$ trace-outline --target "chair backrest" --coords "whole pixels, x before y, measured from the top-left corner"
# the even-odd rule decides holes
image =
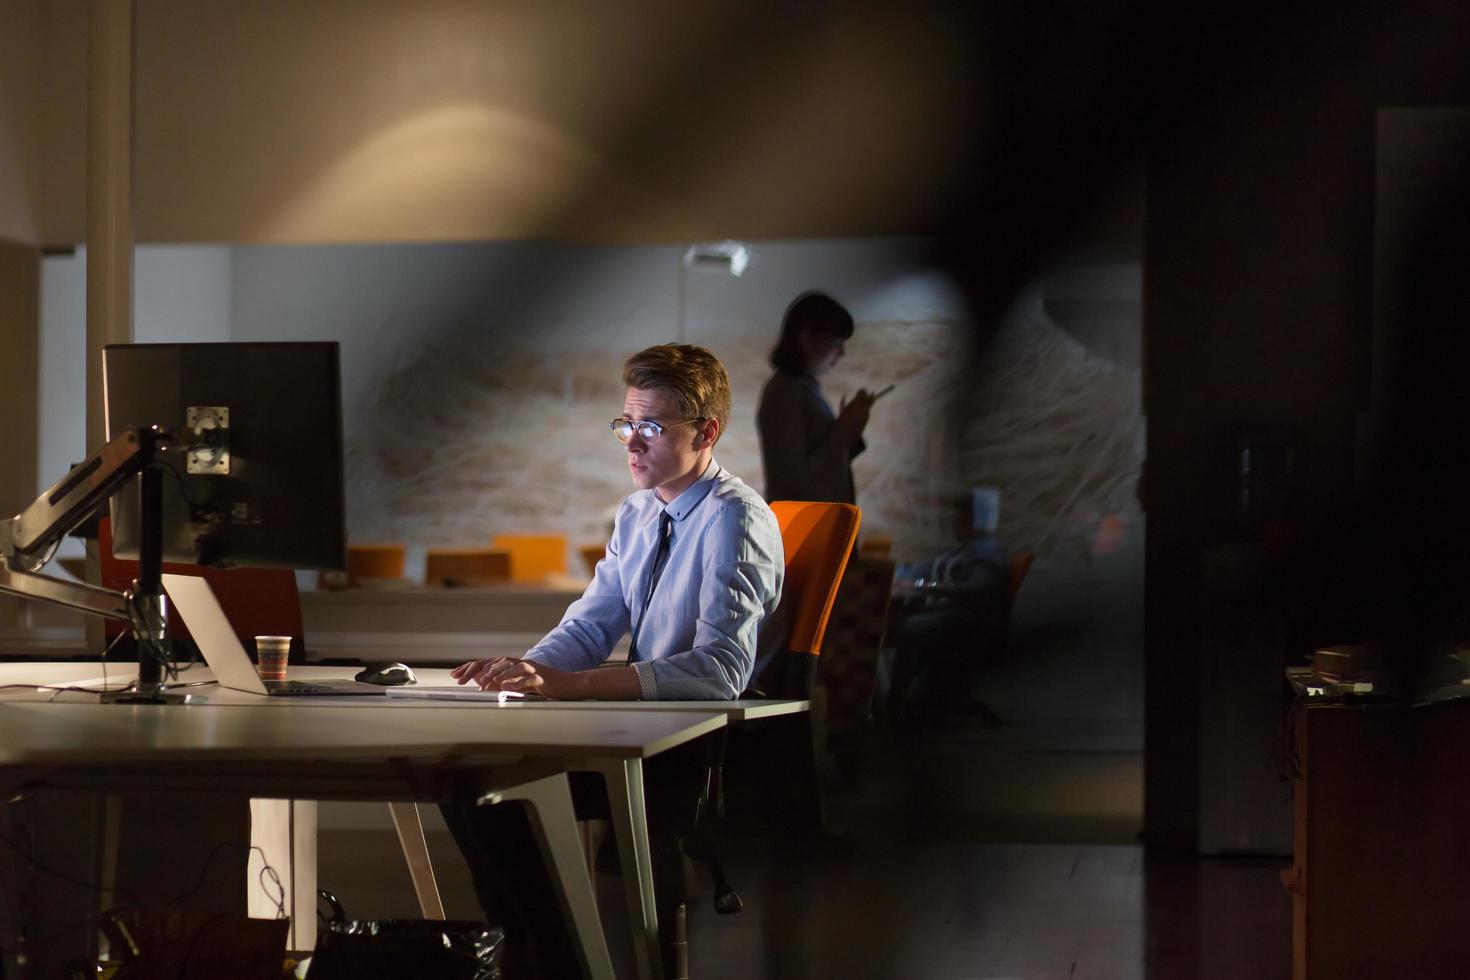
[[[349,543],[347,547],[347,574],[349,587],[360,587],[363,579],[401,580],[405,574],[407,547],[401,543]]]
[[[431,587],[460,586],[484,586],[510,581],[511,557],[507,551],[494,549],[427,549],[425,564],[425,584]]]
[[[770,505],[778,521],[785,551],[785,571],[780,614],[790,625],[785,646],[790,651],[818,655],[829,616],[861,523],[861,511],[854,505],[840,503],[776,501]]]
[[[511,581],[518,583],[542,583],[551,575],[564,575],[567,571],[567,541],[564,535],[497,534],[492,541],[492,548],[508,551],[511,556]]]
[[[827,732],[829,739],[859,735],[867,722],[875,688],[878,662],[886,629],[895,569],[894,560],[861,553],[848,562],[825,632],[819,673],[827,694]]]
[[[161,569],[167,573],[200,576],[206,579],[247,652],[253,652],[255,635],[285,635],[293,637],[290,656],[290,663],[303,663],[305,654],[303,620],[295,573],[292,569],[266,569],[248,568],[224,569],[165,562]],[[113,555],[110,518],[103,518],[99,524],[98,539],[102,579],[105,587],[125,591],[137,576],[138,562]],[[108,644],[128,628],[122,621],[106,620],[103,634]],[[180,616],[172,615],[169,620],[171,635],[177,639],[189,639],[190,635]]]

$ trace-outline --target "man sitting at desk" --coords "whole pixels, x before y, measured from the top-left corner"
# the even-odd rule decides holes
[[[784,567],[783,545],[775,516],[759,495],[713,460],[713,450],[730,412],[730,384],[722,363],[704,347],[668,344],[649,348],[628,358],[622,375],[627,389],[622,416],[610,423],[613,433],[624,446],[635,491],[620,506],[610,542],[584,595],[569,607],[560,623],[522,658],[494,658],[464,663],[452,673],[461,684],[474,683],[485,689],[533,693],[553,699],[694,700],[736,698],[749,684],[756,666],[757,631],[778,603]],[[484,807],[445,807],[445,817],[472,870],[478,897],[487,917],[507,928],[509,959],[532,960],[546,976],[576,976],[576,962],[527,821],[519,804]],[[660,920],[667,923],[679,898],[679,861],[670,836],[697,799],[702,758],[697,746],[686,746],[654,757],[644,769]],[[575,773],[571,787],[579,818],[606,817],[606,794],[598,775]],[[624,634],[632,632],[629,665],[598,669]]]

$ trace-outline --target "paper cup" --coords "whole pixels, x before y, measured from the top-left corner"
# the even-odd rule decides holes
[[[285,681],[287,672],[287,664],[291,641],[291,636],[256,636],[257,664],[258,674],[263,681]]]

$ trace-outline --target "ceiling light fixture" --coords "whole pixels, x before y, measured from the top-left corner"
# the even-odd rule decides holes
[[[694,245],[687,249],[684,256],[685,268],[725,272],[739,278],[751,263],[751,252],[744,244],[734,241],[725,241],[717,243]]]

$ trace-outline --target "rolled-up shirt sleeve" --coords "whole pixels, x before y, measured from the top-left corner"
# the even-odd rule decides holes
[[[703,530],[702,568],[692,646],[635,664],[646,696],[664,700],[696,700],[737,698],[749,683],[755,660],[759,624],[774,608],[779,596],[784,563],[779,527],[769,509],[734,498],[723,502],[719,512]]]

